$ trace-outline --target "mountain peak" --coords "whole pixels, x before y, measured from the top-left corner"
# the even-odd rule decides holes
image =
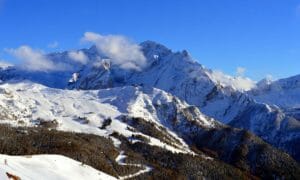
[[[268,86],[273,82],[270,78],[267,77],[263,79],[258,82],[257,85],[258,88],[263,88],[263,89],[267,87]]]
[[[149,55],[153,56],[154,55],[160,56],[164,56],[169,54],[173,52],[165,46],[159,43],[152,41],[148,40],[146,41],[145,41],[141,43],[140,44],[141,48],[142,46],[142,51],[144,52],[145,56]]]
[[[151,47],[158,47],[166,49],[169,49],[167,47],[157,42],[151,40],[147,40],[145,41],[141,43],[140,42],[140,46],[144,47],[142,48]]]

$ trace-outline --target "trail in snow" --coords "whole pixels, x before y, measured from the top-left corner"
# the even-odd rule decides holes
[[[125,160],[127,156],[124,153],[124,151],[121,151],[119,155],[118,155],[116,159],[115,159],[118,164],[124,166],[131,166],[143,168],[144,169],[140,170],[137,172],[133,174],[131,174],[124,176],[120,176],[119,179],[123,180],[139,176],[140,175],[151,171],[152,169],[151,167],[140,164],[137,164],[125,163]]]

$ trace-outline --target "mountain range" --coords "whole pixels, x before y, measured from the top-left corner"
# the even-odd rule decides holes
[[[105,54],[95,45],[87,49],[52,53],[44,56],[55,64],[63,63],[71,67],[61,71],[31,71],[18,66],[2,67],[0,73],[1,84],[0,109],[1,123],[13,125],[9,131],[12,135],[20,130],[13,129],[27,127],[31,133],[24,133],[29,138],[35,134],[33,127],[44,133],[44,128],[60,133],[73,132],[78,138],[87,134],[93,139],[97,136],[109,139],[110,146],[116,153],[102,151],[107,157],[101,159],[104,165],[98,166],[91,159],[67,153],[62,154],[82,162],[84,159],[87,164],[116,178],[148,178],[152,177],[163,178],[179,177],[186,178],[228,178],[237,177],[249,179],[264,178],[275,178],[296,179],[300,177],[300,75],[275,81],[265,79],[251,86],[243,87],[240,83],[251,81],[243,77],[231,77],[207,68],[195,61],[187,51],[175,52],[160,44],[152,41],[145,41],[139,45],[146,61],[140,68],[129,68],[118,63]],[[33,144],[27,146],[35,149],[34,153],[61,153],[52,149],[56,143],[47,141],[47,148]],[[73,52],[84,55],[86,62],[74,61],[69,54]],[[3,148],[1,154],[25,155],[29,150],[22,152],[9,152]],[[125,167],[131,167],[125,170],[119,170]],[[213,168],[218,168],[217,173]],[[141,64],[133,64],[137,67]]]

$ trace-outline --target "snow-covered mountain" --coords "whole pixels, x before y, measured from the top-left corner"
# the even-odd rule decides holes
[[[294,123],[293,127],[299,127],[300,117],[300,75],[296,75],[298,76],[295,76],[275,81],[265,80],[259,82],[258,86],[247,93],[252,97],[252,98],[259,102],[271,104],[278,107],[277,109],[281,108],[285,115],[292,117]],[[296,132],[299,128],[295,128]],[[296,141],[298,145],[300,141]]]
[[[261,85],[256,88],[255,88],[248,93],[255,99],[260,102],[268,103],[269,104],[273,104],[285,109],[287,109],[300,108],[300,75],[296,75],[298,76],[295,76],[275,81],[269,81],[265,83],[261,82],[260,83]]]
[[[249,130],[271,144],[289,153],[296,159],[300,160],[300,122],[286,111],[279,107],[258,101],[252,95],[245,91],[253,87],[253,82],[241,77],[235,78],[210,70],[201,65],[190,56],[187,51],[174,52],[162,45],[151,41],[146,41],[140,45],[147,62],[143,69],[128,69],[114,63],[110,58],[106,56],[95,46],[77,51],[83,53],[89,60],[84,64],[71,60],[70,52],[53,53],[46,56],[54,62],[68,64],[68,69],[64,71],[29,71],[16,67],[3,68],[0,72],[0,80],[10,83],[2,85],[3,98],[0,102],[2,107],[1,114],[8,123],[16,125],[21,124],[29,126],[44,124],[51,126],[57,126],[58,130],[95,133],[94,134],[108,137],[116,131],[123,136],[131,139],[135,142],[140,140],[131,137],[141,136],[150,140],[149,145],[167,149],[172,152],[191,153],[191,143],[200,149],[205,148],[218,152],[221,160],[228,162],[234,161],[232,156],[228,157],[239,144],[231,143],[242,139],[241,144],[245,143],[243,138],[248,135],[243,131],[234,129],[221,123],[235,127]],[[143,128],[140,123],[144,126],[146,121],[147,127],[156,127],[163,135],[164,139],[159,138]],[[297,90],[297,81],[284,84],[285,90],[292,86]],[[256,88],[267,87],[268,83],[261,82]],[[133,126],[137,132],[132,131],[127,126]],[[59,89],[47,88],[36,83]],[[111,137],[117,145],[118,139]],[[209,137],[210,143],[206,142],[205,137]],[[35,83],[26,83],[27,79]],[[221,137],[226,140],[220,142]],[[255,140],[256,144],[262,140]],[[226,151],[220,152],[221,148]],[[10,97],[11,91],[14,95]],[[71,90],[61,90],[66,88]],[[256,153],[251,151],[251,155]]]
[[[213,71],[204,67],[194,60],[186,51],[180,52],[174,52],[160,44],[151,41],[147,41],[141,44],[142,49],[147,60],[147,66],[142,71],[128,70],[121,68],[117,65],[111,63],[107,57],[101,57],[101,53],[98,52],[96,46],[83,51],[89,57],[90,61],[87,65],[80,67],[78,71],[74,72],[70,77],[68,85],[68,89],[99,89],[111,87],[119,87],[127,85],[145,86],[158,88],[168,92],[176,96],[190,104],[198,107],[205,114],[218,120],[223,123],[230,124],[233,126],[247,129],[255,133],[271,144],[284,149],[290,152],[290,149],[285,146],[286,142],[291,140],[296,142],[299,141],[299,122],[289,117],[276,107],[270,105],[258,103],[242,91],[237,85],[240,81],[234,78],[224,75],[217,74]],[[56,54],[51,56],[59,57],[62,55]],[[67,80],[62,75],[62,80]],[[245,83],[246,79],[240,82]],[[291,149],[295,149],[293,145]]]
[[[172,154],[184,154],[185,158],[197,156],[206,161],[206,165],[202,167],[207,171],[207,166],[220,160],[230,164],[234,167],[260,177],[267,177],[271,174],[260,171],[263,169],[279,177],[300,173],[297,163],[286,154],[276,150],[251,133],[224,125],[215,120],[204,115],[197,107],[189,105],[171,94],[155,88],[127,86],[97,90],[69,90],[55,89],[26,81],[6,83],[0,85],[0,109],[1,124],[7,123],[17,127],[35,127],[53,129],[62,131],[92,134],[111,139],[115,148],[120,152],[115,161],[123,166],[127,164],[124,160],[124,152],[138,151],[136,153],[149,155],[149,148],[157,148]],[[147,164],[137,163],[128,165],[141,168],[134,173],[125,175],[127,177],[132,177],[151,172],[153,168],[159,170],[147,161]],[[17,130],[23,136],[30,134],[27,130]],[[47,149],[57,146],[51,144]],[[279,168],[284,164],[286,168]],[[38,130],[33,129],[33,133]],[[120,176],[121,180],[125,176]],[[126,148],[134,148],[129,150]]]

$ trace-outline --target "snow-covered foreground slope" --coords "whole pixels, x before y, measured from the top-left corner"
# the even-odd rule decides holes
[[[0,179],[3,180],[9,179],[6,173],[19,177],[22,180],[37,180],[41,179],[46,180],[68,180],[66,179],[81,180],[85,179],[94,180],[112,180],[116,179],[116,178],[82,163],[60,155],[44,155],[22,156],[16,156],[0,155]]]

